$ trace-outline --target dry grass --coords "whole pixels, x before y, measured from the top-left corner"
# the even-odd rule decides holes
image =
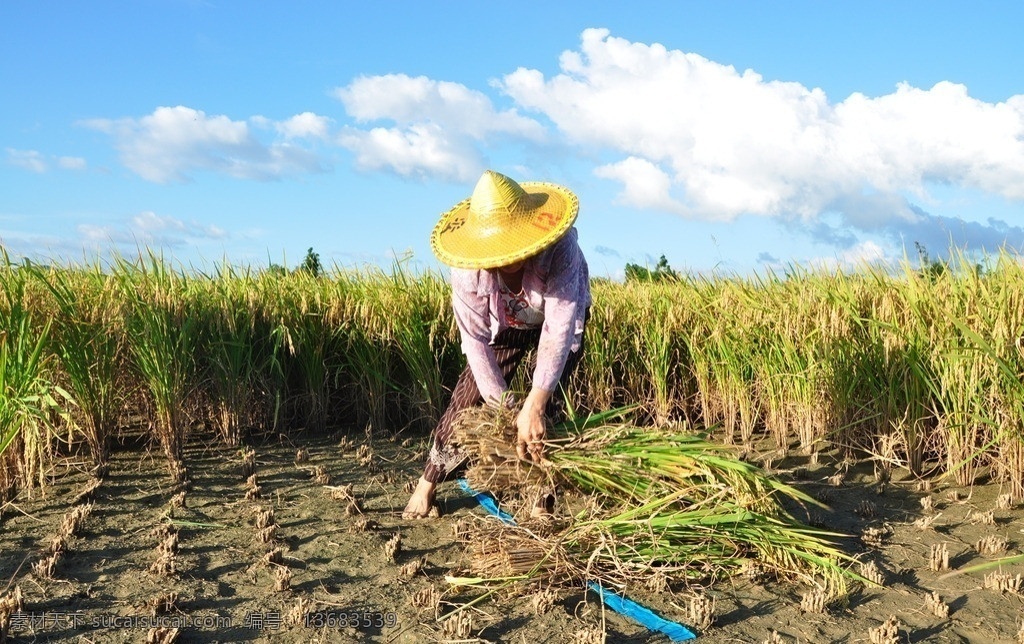
[[[23,595],[20,586],[15,586],[13,590],[7,592],[0,597],[0,641],[5,641],[9,632],[11,624],[11,614],[24,612],[24,604]]]
[[[1024,587],[1024,579],[1020,573],[1015,576],[998,572],[993,572],[985,575],[984,580],[984,589],[994,590],[1002,594],[1007,593],[1019,595]]]
[[[869,639],[872,644],[900,644],[899,629],[901,625],[896,616],[890,616],[884,623],[875,628],[869,629]]]
[[[35,576],[44,579],[52,579],[55,574],[57,565],[63,556],[59,553],[54,553],[44,556],[32,564],[32,570]]]
[[[274,583],[273,587],[275,592],[283,592],[289,590],[291,582],[292,576],[291,570],[286,566],[281,565],[274,568]]]
[[[925,597],[925,607],[927,611],[940,618],[948,618],[950,610],[949,605],[945,603],[937,592],[932,591],[927,595]]]
[[[396,532],[391,538],[382,545],[382,550],[385,560],[393,563],[397,562],[397,560],[402,551],[401,538],[401,533]]]
[[[1009,544],[1006,539],[996,535],[988,535],[975,544],[976,549],[982,556],[996,556],[1004,554],[1008,550]]]
[[[688,603],[688,623],[701,631],[705,631],[713,625],[716,619],[716,603],[714,598],[700,594],[696,594],[691,597]]]
[[[313,600],[303,597],[298,597],[295,603],[287,612],[284,619],[285,623],[292,626],[305,626],[307,618],[315,604]]]
[[[180,634],[180,628],[155,627],[150,629],[147,633],[145,642],[148,644],[173,644],[178,641]]]
[[[411,578],[413,577],[422,571],[426,563],[426,559],[422,557],[421,558],[415,559],[400,566],[399,571],[400,575],[405,578]]]
[[[826,612],[828,601],[828,595],[822,588],[816,588],[802,594],[800,604],[800,609],[806,613],[822,613]]]
[[[472,635],[474,626],[472,616],[468,611],[459,611],[452,616],[446,618],[440,624],[440,632],[446,639],[457,641],[466,640]]]
[[[469,569],[473,574],[483,578],[494,579],[525,576],[542,584],[566,584],[581,579],[581,571],[558,541],[548,541],[523,528],[515,526],[496,526],[492,521],[478,521],[466,532],[465,541],[469,549]]]
[[[178,594],[175,592],[171,592],[162,594],[147,601],[146,604],[150,611],[150,615],[154,617],[170,613],[177,608]]]
[[[411,605],[420,609],[428,609],[435,613],[439,605],[441,594],[432,584],[416,592],[411,596],[410,601]]]
[[[860,575],[869,581],[879,586],[885,586],[886,578],[883,572],[874,561],[871,561],[860,565]]]
[[[950,566],[950,557],[947,543],[932,544],[930,551],[929,569],[935,571],[949,570]]]

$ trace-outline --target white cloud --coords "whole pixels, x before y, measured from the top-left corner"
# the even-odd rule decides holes
[[[79,157],[63,156],[50,158],[36,150],[19,150],[7,147],[8,162],[12,165],[37,173],[47,173],[51,168],[51,163],[55,163],[58,168],[73,171],[84,170],[87,165],[86,160]]]
[[[686,206],[670,196],[672,178],[660,168],[648,160],[632,156],[622,161],[595,168],[595,174],[602,178],[613,179],[622,183],[624,189],[618,198],[620,203],[628,206],[645,209],[653,209],[682,214],[687,212]]]
[[[105,249],[110,244],[126,246],[167,247],[175,247],[207,240],[220,240],[228,237],[227,232],[214,225],[204,225],[197,222],[188,222],[169,216],[162,216],[150,211],[144,211],[117,225],[102,226],[91,224],[78,225],[77,229],[86,244]]]
[[[94,119],[83,123],[87,126],[112,135],[120,152],[122,163],[142,177],[153,182],[187,181],[195,170],[207,170],[245,179],[272,180],[296,174],[319,172],[323,169],[314,153],[289,142],[264,143],[253,134],[245,121],[234,121],[223,115],[211,116],[202,111],[182,106],[157,108],[153,113],[138,119]],[[311,124],[313,120],[301,114],[299,123]]]
[[[942,81],[928,90],[899,85],[893,93],[872,99],[858,93],[833,104],[821,89],[809,89],[797,83],[767,80],[752,70],[741,71],[694,54],[612,37],[606,29],[583,31],[580,51],[567,51],[560,57],[561,72],[547,79],[540,71],[522,68],[504,77],[497,85],[521,107],[545,115],[574,146],[621,157],[596,169],[596,175],[622,183],[621,201],[631,206],[656,209],[709,220],[730,221],[743,213],[812,223],[828,212],[842,211],[845,224],[859,230],[921,228],[933,219],[907,201],[907,196],[927,200],[929,184],[951,184],[1019,200],[1024,199],[1024,94],[997,104],[971,98],[964,86]]]
[[[864,268],[869,266],[889,263],[895,258],[888,255],[883,247],[873,241],[868,240],[860,243],[844,251],[838,253],[833,257],[811,259],[808,263],[813,268],[830,270],[839,269],[847,270]]]
[[[397,74],[358,78],[348,85],[335,90],[333,95],[342,102],[348,114],[359,122],[390,121],[395,125],[388,127],[379,126],[369,129],[347,128],[339,138],[339,143],[354,153],[360,168],[391,171],[403,176],[431,176],[463,182],[476,179],[483,166],[480,145],[498,138],[541,142],[546,134],[538,122],[520,115],[516,110],[498,110],[485,94],[455,83]]]
[[[42,154],[34,150],[18,150],[7,147],[8,162],[13,165],[37,173],[43,173],[48,170],[48,166]]]
[[[276,130],[288,139],[300,138],[321,139],[327,138],[331,121],[329,118],[317,115],[311,112],[304,112],[276,124]]]
[[[449,137],[437,126],[429,124],[417,124],[404,129],[390,128],[376,128],[366,131],[348,127],[339,137],[339,143],[355,153],[357,167],[364,170],[388,170],[401,176],[434,177],[453,181],[466,182],[478,179],[482,162],[479,153],[465,141]]]
[[[886,254],[883,248],[875,242],[869,240],[858,244],[852,248],[840,254],[838,258],[841,263],[850,266],[855,266],[880,262],[885,260]]]

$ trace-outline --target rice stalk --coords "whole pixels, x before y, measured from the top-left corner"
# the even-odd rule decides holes
[[[0,501],[8,501],[20,486],[31,490],[34,484],[43,485],[50,444],[57,431],[57,423],[64,413],[56,397],[61,397],[66,404],[72,404],[72,396],[53,383],[53,364],[47,348],[52,322],[38,322],[37,308],[31,300],[27,271],[11,264],[5,249],[0,247],[0,353]]]
[[[270,321],[274,351],[279,361],[282,381],[298,392],[289,397],[301,416],[301,426],[314,431],[321,431],[326,425],[334,383],[338,370],[339,353],[336,348],[343,327],[330,318],[331,303],[325,292],[327,287],[323,280],[304,270],[290,277],[262,279],[260,285]]]
[[[410,421],[422,428],[432,427],[440,416],[444,397],[443,374],[439,360],[441,343],[452,334],[453,316],[445,314],[450,308],[449,299],[439,276],[428,273],[412,278],[404,264],[404,260],[396,260],[392,267],[390,280],[379,292],[386,299],[384,311],[390,316],[398,315],[405,318],[404,324],[390,324],[392,343],[397,351],[398,362],[404,369],[404,392],[414,416]]]
[[[94,265],[87,269],[73,270],[55,268],[45,271],[35,265],[29,269],[37,280],[48,289],[56,308],[51,340],[52,349],[59,359],[64,379],[78,406],[78,412],[72,417],[81,419],[80,427],[97,473],[101,476],[105,473],[109,456],[109,441],[114,432],[119,410],[124,398],[122,375],[124,367],[124,331],[121,327],[122,313],[115,282],[104,274],[100,266]]]
[[[187,472],[183,459],[183,452],[189,426],[186,405],[196,388],[195,371],[195,357],[200,331],[199,321],[190,309],[184,294],[187,290],[189,278],[168,268],[162,258],[150,252],[146,261],[141,256],[134,264],[117,257],[115,274],[126,306],[126,326],[131,339],[130,348],[135,367],[142,378],[154,404],[156,415],[155,432],[167,459],[172,478],[177,484],[187,481]]]
[[[219,266],[212,277],[195,283],[192,296],[203,316],[203,373],[212,404],[212,420],[224,444],[230,447],[238,446],[247,428],[267,428],[273,423],[273,383],[281,379],[281,365],[272,342],[270,325],[259,302],[260,293],[257,278],[247,270],[242,272],[225,263]]]

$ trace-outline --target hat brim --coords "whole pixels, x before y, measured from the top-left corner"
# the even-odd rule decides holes
[[[474,218],[467,217],[471,199],[464,200],[442,215],[431,235],[431,248],[440,261],[452,267],[474,269],[490,269],[515,263],[535,255],[556,242],[571,228],[577,217],[579,207],[576,195],[563,186],[542,182],[522,182],[521,186],[536,204],[528,210],[517,214],[514,225],[499,229],[487,229],[474,224]]]

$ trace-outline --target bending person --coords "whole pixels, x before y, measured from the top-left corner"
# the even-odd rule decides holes
[[[471,197],[442,215],[431,235],[432,250],[443,263],[451,266],[452,304],[467,364],[453,391],[451,400],[433,433],[433,441],[424,470],[402,516],[407,519],[427,517],[435,505],[435,488],[466,459],[451,441],[454,419],[462,409],[483,403],[500,405],[509,403],[508,385],[524,357],[534,348],[536,357],[530,390],[517,417],[517,452],[521,458],[541,462],[548,415],[555,415],[564,403],[564,389],[582,354],[584,328],[591,302],[588,267],[578,243],[574,223],[578,213],[578,199],[564,186],[539,182],[518,183],[501,174],[487,170],[479,180]]]

